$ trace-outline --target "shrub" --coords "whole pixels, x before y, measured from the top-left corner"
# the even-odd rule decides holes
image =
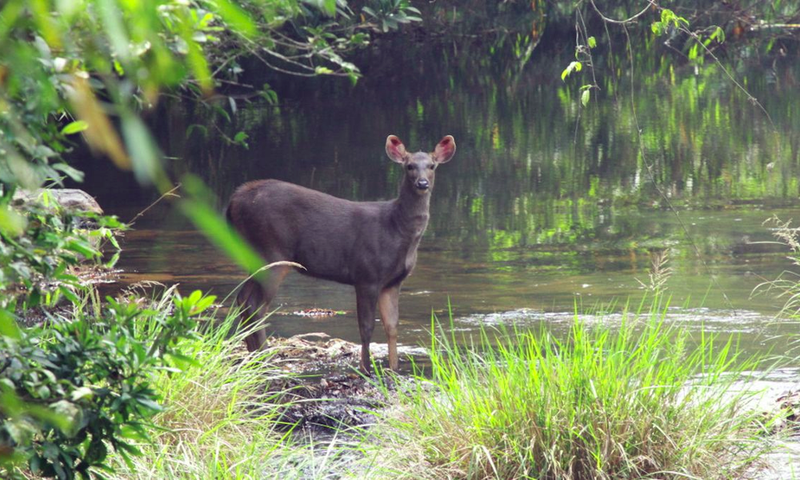
[[[106,468],[109,450],[113,449],[127,461],[140,452],[131,442],[147,438],[146,421],[160,409],[158,392],[153,388],[151,376],[172,361],[189,361],[175,346],[178,339],[194,334],[196,316],[213,303],[214,297],[204,297],[197,291],[185,299],[170,289],[156,308],[144,308],[130,299],[121,302],[108,298],[97,317],[86,314],[85,304],[79,305],[68,317],[54,318],[48,327],[20,331],[6,321],[0,337],[0,478],[19,477],[24,466],[35,475],[70,479],[78,475],[88,478],[90,471],[99,476],[97,470]]]
[[[38,200],[25,203],[21,208],[8,208],[11,195],[11,190],[0,201],[0,210],[5,210],[6,218],[16,218],[16,225],[12,226],[0,224],[0,308],[12,313],[19,307],[23,310],[41,305],[53,306],[61,298],[65,297],[74,302],[79,302],[75,292],[86,289],[76,270],[88,271],[103,265],[103,256],[99,248],[101,241],[108,241],[119,251],[114,234],[125,227],[114,217],[60,207],[45,190]],[[112,265],[116,260],[115,254],[107,264]]]
[[[232,311],[221,321],[207,323],[200,336],[180,338],[175,346],[194,361],[184,364],[180,376],[161,369],[152,378],[152,386],[162,394],[164,408],[153,417],[149,441],[137,444],[143,455],[132,459],[131,464],[125,465],[119,456],[112,458],[116,472],[112,477],[116,479],[189,478],[201,479],[220,478],[302,478],[301,472],[310,455],[288,441],[288,433],[276,431],[282,402],[273,396],[284,396],[283,387],[273,394],[270,385],[274,380],[284,381],[288,376],[272,360],[273,352],[269,349],[250,355],[243,347],[243,336],[248,332],[241,332],[230,338],[225,338],[236,320],[236,312]]]

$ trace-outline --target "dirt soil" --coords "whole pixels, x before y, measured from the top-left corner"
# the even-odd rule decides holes
[[[277,350],[276,359],[283,369],[294,374],[291,379],[273,382],[269,389],[275,392],[290,391],[282,400],[288,402],[280,422],[288,429],[300,430],[307,434],[323,433],[373,424],[375,420],[373,412],[386,406],[389,401],[387,394],[391,395],[394,390],[393,382],[385,384],[387,376],[383,375],[381,381],[374,375],[368,378],[360,374],[357,369],[360,352],[360,345],[331,337],[323,333],[310,333],[287,338],[270,338],[268,348]]]

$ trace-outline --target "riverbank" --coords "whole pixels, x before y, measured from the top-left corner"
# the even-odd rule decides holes
[[[761,377],[754,365],[738,359],[731,343],[714,343],[709,335],[698,343],[683,332],[658,323],[658,319],[646,316],[632,328],[614,332],[576,322],[569,339],[557,339],[547,334],[492,338],[490,334],[467,343],[446,330],[438,331],[425,371],[397,376],[377,375],[367,380],[356,373],[358,345],[316,334],[271,340],[263,355],[249,355],[235,338],[227,340],[208,332],[185,349],[198,362],[178,376],[164,375],[157,383],[164,394],[165,412],[155,419],[154,443],[140,445],[144,455],[135,459],[134,470],[119,463],[117,478],[257,478],[276,474],[284,478],[486,478],[650,478],[709,478],[726,471],[729,478],[790,478],[796,454],[780,450],[788,427],[779,427],[775,408],[763,413],[797,372],[776,371],[779,377]],[[532,468],[552,468],[549,473]]]

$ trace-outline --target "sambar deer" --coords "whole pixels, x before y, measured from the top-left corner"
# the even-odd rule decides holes
[[[378,309],[388,341],[390,369],[398,369],[397,343],[399,316],[399,296],[401,284],[415,266],[419,242],[428,224],[431,193],[437,167],[451,160],[456,150],[454,138],[448,135],[439,142],[432,153],[409,153],[398,137],[391,134],[386,141],[385,150],[391,160],[403,166],[404,174],[400,184],[398,197],[391,201],[358,202],[342,199],[314,190],[272,179],[248,182],[239,187],[231,197],[226,214],[229,221],[244,238],[257,250],[266,262],[290,261],[302,265],[301,273],[355,287],[361,347],[360,370],[368,374],[371,368],[369,347]],[[258,312],[270,303],[284,277],[292,267],[283,265],[270,271],[265,280],[247,280],[237,296],[237,302],[242,308],[243,323],[257,321]],[[248,351],[259,350],[266,341],[265,329],[258,329],[245,338]]]

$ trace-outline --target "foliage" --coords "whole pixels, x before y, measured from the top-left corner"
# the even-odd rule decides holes
[[[376,22],[381,31],[386,32],[399,29],[401,25],[413,22],[421,22],[420,11],[411,5],[408,0],[373,0],[373,7],[367,6],[362,7],[362,11]]]
[[[148,430],[151,441],[137,445],[143,453],[126,465],[120,455],[108,459],[117,471],[107,477],[114,479],[228,478],[310,478],[309,469],[324,458],[313,453],[309,447],[299,444],[287,431],[291,426],[281,425],[280,416],[288,389],[296,381],[277,363],[275,355],[279,351],[268,348],[261,352],[250,354],[242,346],[245,332],[239,332],[228,338],[228,333],[235,327],[237,312],[233,309],[222,319],[209,319],[198,336],[178,338],[175,348],[194,361],[183,366],[180,376],[163,369],[152,376],[152,387],[163,395],[162,402],[164,408],[155,415]]]
[[[588,326],[577,318],[565,340],[545,331],[537,334],[514,331],[491,337],[485,330],[478,342],[470,347],[459,346],[455,337],[435,336],[431,348],[431,383],[419,377],[407,403],[392,425],[398,429],[391,444],[381,445],[385,452],[395,449],[406,456],[389,463],[400,471],[412,471],[414,462],[426,462],[427,478],[684,478],[739,477],[769,447],[756,438],[760,431],[756,413],[743,409],[747,395],[735,388],[736,372],[754,368],[755,362],[738,358],[733,340],[723,341],[705,334],[694,340],[684,329],[668,326],[664,314],[657,312],[639,317],[626,316],[618,330],[605,326]]]
[[[96,268],[102,264],[101,241],[108,241],[119,251],[119,246],[113,233],[124,229],[115,217],[99,215],[93,212],[85,212],[63,207],[51,198],[46,190],[41,193],[40,198],[8,211],[20,219],[22,224],[17,228],[0,229],[0,307],[13,312],[18,305],[22,310],[41,305],[54,306],[62,296],[78,304],[77,292],[86,289],[76,272],[90,270],[86,263],[91,262]],[[104,265],[113,265],[117,257],[117,253]],[[9,194],[0,205],[9,203]],[[75,268],[79,265],[84,265],[75,272]]]
[[[57,160],[73,145],[69,136],[80,133],[95,151],[108,157],[120,168],[133,169],[140,181],[155,184],[164,192],[168,181],[160,167],[160,154],[137,113],[155,107],[164,88],[182,91],[202,99],[214,90],[230,86],[251,91],[274,101],[275,93],[267,84],[249,85],[240,82],[245,60],[254,59],[279,72],[297,75],[344,75],[356,81],[359,70],[342,56],[368,43],[368,30],[379,27],[365,19],[360,22],[345,1],[318,1],[244,2],[241,6],[228,0],[152,0],[141,2],[94,0],[75,2],[9,0],[0,11],[0,153],[0,182],[34,188],[49,178],[59,181],[59,171],[79,181],[82,174]],[[405,0],[370,0],[362,7],[384,31],[420,18],[411,15],[417,11]],[[230,97],[230,109],[235,114],[237,101]],[[246,138],[240,135],[232,141],[243,145]]]
[[[116,300],[107,298],[98,317],[88,314],[79,306],[72,312],[52,319],[48,327],[15,332],[0,337],[0,473],[4,477],[19,476],[23,464],[35,475],[70,479],[108,468],[108,452],[112,449],[128,461],[140,452],[131,442],[147,439],[146,421],[155,413],[162,410],[151,377],[156,371],[175,364],[185,364],[188,360],[177,346],[180,339],[193,334],[197,316],[209,307],[215,299],[195,292],[185,299],[170,289],[153,308],[144,308],[131,298]]]

